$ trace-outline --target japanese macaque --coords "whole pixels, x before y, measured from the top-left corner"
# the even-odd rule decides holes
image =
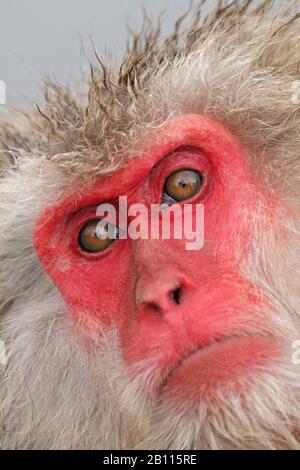
[[[206,18],[197,9],[193,21],[180,17],[172,34],[161,41],[160,30],[146,21],[143,34],[136,34],[118,71],[103,65],[97,53],[85,93],[76,93],[51,83],[46,86],[45,105],[28,116],[28,125],[17,117],[1,124],[0,197],[0,277],[1,321],[0,338],[6,346],[7,364],[1,375],[0,404],[0,442],[3,449],[300,449],[300,369],[294,349],[300,338],[300,301],[299,278],[300,246],[299,220],[300,208],[300,37],[298,1],[277,9],[270,1],[245,2],[217,6]],[[101,218],[96,209],[104,202],[118,209],[119,197],[126,197],[129,204],[164,204],[168,208],[191,203],[193,220],[196,205],[204,205],[204,243],[201,249],[187,250],[185,238],[112,237],[96,231]]]

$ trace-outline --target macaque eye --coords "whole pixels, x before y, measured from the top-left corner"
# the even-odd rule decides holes
[[[109,247],[118,236],[118,231],[117,227],[107,223],[101,225],[101,221],[97,220],[89,222],[81,228],[79,235],[79,244],[82,250],[92,253],[98,253],[103,251]]]
[[[204,179],[203,175],[194,170],[188,169],[182,169],[174,172],[169,175],[165,182],[164,189],[164,199],[169,200],[180,201],[188,199],[194,196],[200,189],[203,183]]]

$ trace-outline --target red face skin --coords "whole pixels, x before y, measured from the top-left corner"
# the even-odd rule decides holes
[[[244,213],[254,214],[261,199],[270,208],[269,196],[264,193],[252,176],[241,146],[233,136],[214,120],[197,115],[189,115],[176,120],[155,131],[151,144],[146,146],[125,168],[101,178],[96,184],[83,191],[78,189],[58,205],[47,209],[41,216],[36,227],[34,239],[37,252],[44,267],[61,292],[70,311],[83,323],[91,318],[98,318],[102,326],[117,325],[124,357],[129,365],[151,357],[156,365],[155,380],[166,380],[165,391],[171,391],[173,386],[186,399],[194,399],[199,386],[213,389],[218,384],[236,379],[254,365],[269,360],[275,349],[273,341],[255,336],[241,338],[243,333],[261,327],[253,312],[265,302],[261,293],[240,275],[240,264],[247,255],[252,242],[251,218]],[[160,203],[164,183],[169,173],[181,168],[192,168],[206,175],[205,188],[186,203],[205,203],[205,241],[203,249],[196,251],[186,251],[185,240],[117,240],[105,251],[96,255],[82,252],[78,245],[78,234],[82,226],[95,218],[96,208],[100,203],[117,201],[119,195],[128,196],[128,205],[138,202],[148,206],[152,203]],[[172,291],[180,287],[180,304],[172,300]],[[219,344],[211,345],[215,340]],[[166,374],[171,374],[167,381]]]

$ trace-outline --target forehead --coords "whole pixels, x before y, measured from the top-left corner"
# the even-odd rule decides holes
[[[185,147],[191,147],[200,151],[210,159],[212,164],[223,163],[234,165],[235,161],[239,160],[239,166],[244,165],[243,151],[237,140],[222,126],[212,119],[198,115],[186,115],[169,122],[158,128],[153,130],[140,150],[132,159],[129,154],[124,159],[126,165],[114,172],[103,175],[91,185],[84,187],[79,183],[67,197],[61,199],[55,207],[55,211],[61,214],[81,206],[97,204],[101,201],[109,201],[127,193],[147,175],[158,161],[178,149]]]

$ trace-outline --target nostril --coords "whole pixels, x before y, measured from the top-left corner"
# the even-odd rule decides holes
[[[141,312],[142,311],[155,314],[160,316],[172,310],[172,307],[180,305],[182,301],[183,292],[181,286],[171,289],[166,289],[167,286],[161,285],[163,286],[155,286],[155,291],[144,292],[142,298],[137,304],[138,308],[141,308]]]
[[[161,309],[160,305],[156,304],[158,303],[152,302],[148,302],[143,304],[147,307],[147,309],[155,313],[159,313],[160,314],[162,313],[162,309]]]
[[[171,297],[174,303],[178,305],[180,304],[181,296],[181,291],[180,287],[177,288],[171,291]]]

